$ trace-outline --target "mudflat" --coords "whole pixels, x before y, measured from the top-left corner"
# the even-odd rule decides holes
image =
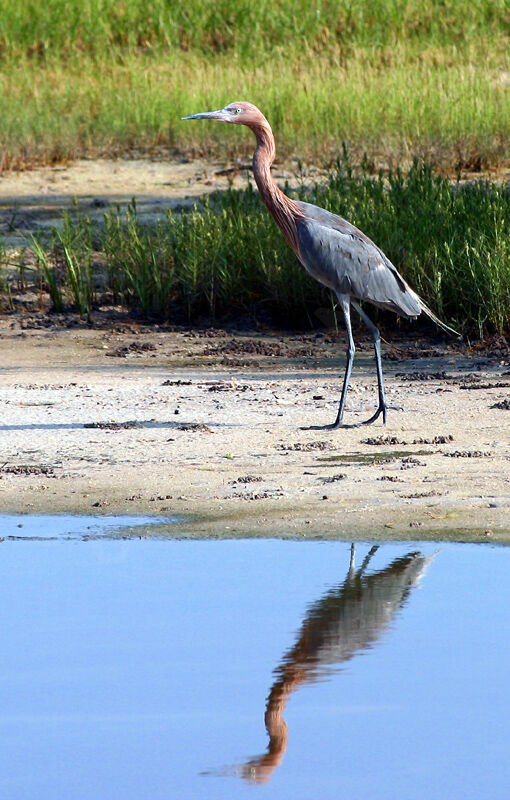
[[[30,513],[139,513],[181,517],[175,535],[333,537],[360,539],[444,537],[510,541],[510,357],[504,342],[485,349],[420,340],[398,342],[398,347],[383,346],[388,402],[403,409],[388,411],[388,423],[337,430],[307,429],[334,421],[342,382],[345,342],[343,333],[286,334],[268,331],[176,330],[138,325],[128,320],[97,319],[93,328],[73,317],[9,315],[0,319],[0,511]],[[376,383],[371,343],[362,340],[357,351],[345,422],[359,422],[372,414],[376,404]]]

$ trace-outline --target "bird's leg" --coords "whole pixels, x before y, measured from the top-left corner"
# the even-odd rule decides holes
[[[350,319],[350,297],[346,295],[339,295],[338,298],[343,311],[348,338],[348,346],[346,356],[347,357],[343,384],[337,417],[334,423],[322,426],[311,426],[307,429],[318,430],[335,429],[341,427],[354,427],[357,425],[346,425],[342,423],[350,377],[355,353],[355,348]]]
[[[356,546],[353,542],[350,549],[350,562],[347,580],[352,580],[356,575],[359,579],[368,566],[370,561],[379,548],[379,545],[374,545],[366,555],[359,570],[356,573],[355,564]]]
[[[379,548],[379,545],[374,545],[369,551],[365,557],[358,573],[361,576],[368,566],[370,561]]]
[[[348,579],[352,579],[354,575],[355,569],[355,563],[356,547],[355,543],[351,543],[350,554],[350,561],[348,575]]]
[[[334,429],[342,426],[342,422],[344,413],[347,395],[355,352],[355,346],[352,331],[350,316],[350,297],[342,296],[339,298],[343,313],[348,339],[348,346],[346,354],[346,364],[342,389],[338,413],[335,422],[331,427]]]
[[[387,406],[382,367],[380,344],[380,333],[376,325],[369,318],[356,301],[352,300],[352,304],[359,314],[367,326],[373,339],[374,345],[377,374],[378,384],[378,393],[379,401],[378,408],[373,416],[360,424],[366,425],[373,423],[382,413],[384,425],[386,422],[387,408],[393,408],[397,410],[402,410],[402,407]]]

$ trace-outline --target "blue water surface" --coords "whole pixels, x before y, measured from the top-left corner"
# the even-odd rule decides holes
[[[0,796],[14,800],[163,800],[290,799],[413,800],[507,800],[509,793],[510,549],[486,544],[381,543],[361,574],[357,573],[372,544],[357,545],[355,567],[349,572],[351,553],[349,543],[266,540],[178,541],[170,539],[66,539],[66,526],[50,541],[5,539],[0,544]],[[38,518],[39,536],[56,531],[54,520]]]

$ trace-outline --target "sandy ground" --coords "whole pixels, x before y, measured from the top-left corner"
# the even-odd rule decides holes
[[[389,401],[405,410],[389,412],[388,424],[333,431],[301,429],[334,421],[340,392],[345,340],[331,333],[296,336],[258,332],[177,331],[140,327],[120,316],[118,320],[97,316],[92,330],[74,319],[36,314],[30,301],[25,314],[0,317],[0,512],[144,513],[185,516],[175,529],[179,535],[264,535],[419,538],[446,536],[510,541],[510,358],[505,344],[485,352],[424,342],[398,343],[400,350],[386,348],[385,368]],[[193,202],[200,194],[232,185],[244,185],[249,178],[242,165],[119,159],[107,161],[81,161],[69,166],[0,175],[0,230],[8,249],[16,249],[36,226],[57,224],[63,209],[101,216],[109,206],[128,203],[135,196],[142,217]],[[374,411],[375,379],[371,347],[362,341],[357,353],[346,421],[361,421]],[[280,182],[291,176],[283,168],[275,173]],[[309,170],[310,181],[321,176]]]
[[[15,247],[24,243],[24,237],[36,228],[52,227],[60,224],[63,211],[73,214],[84,212],[90,217],[102,220],[107,208],[124,208],[135,198],[140,219],[162,215],[166,210],[193,205],[201,196],[230,187],[243,188],[253,179],[249,163],[230,164],[184,159],[178,161],[125,158],[79,160],[67,166],[62,165],[37,168],[29,171],[0,173],[0,232],[7,247]],[[322,172],[314,168],[306,169],[298,180],[287,164],[274,169],[275,178],[283,184],[287,181],[293,186],[304,180],[312,182],[321,178]]]
[[[390,411],[388,424],[332,431],[302,429],[334,420],[340,390],[344,342],[329,334],[294,335],[146,329],[127,324],[95,329],[60,327],[23,330],[23,317],[2,321],[0,344],[0,401],[1,407],[0,510],[4,512],[145,513],[188,517],[175,528],[178,535],[264,535],[418,538],[450,536],[510,541],[510,370],[507,352],[455,351],[425,342],[401,344],[398,353],[386,347],[385,367],[389,401],[404,408]],[[368,342],[358,352],[346,420],[354,422],[370,416],[375,401],[373,359]]]

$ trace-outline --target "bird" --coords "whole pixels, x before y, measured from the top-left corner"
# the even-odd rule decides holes
[[[441,328],[455,335],[460,335],[440,320],[403,278],[392,263],[377,245],[359,229],[343,218],[318,206],[289,198],[278,186],[270,173],[276,152],[275,139],[269,122],[260,110],[250,102],[241,101],[231,103],[220,110],[192,114],[182,117],[183,121],[205,119],[248,126],[256,136],[256,147],[253,158],[253,175],[262,199],[297,258],[308,274],[335,293],[343,313],[348,340],[344,378],[336,420],[332,424],[309,427],[313,429],[351,428],[374,423],[382,414],[382,421],[386,423],[388,408],[402,409],[387,404],[382,368],[379,330],[357,301],[367,301],[378,307],[390,310],[407,319],[415,319],[423,312]],[[351,306],[356,310],[367,327],[373,340],[378,386],[378,408],[368,420],[352,423],[344,423],[344,413],[355,352],[350,313]]]
[[[349,570],[343,582],[330,588],[319,600],[309,606],[294,644],[284,655],[279,665],[273,672],[275,678],[266,701],[265,720],[269,741],[266,753],[249,760],[238,771],[240,776],[253,783],[267,783],[283,759],[288,745],[288,730],[283,714],[289,698],[298,688],[324,680],[328,674],[338,671],[359,654],[372,649],[387,629],[393,625],[395,617],[404,606],[413,590],[419,583],[436,554],[426,556],[416,550],[394,559],[386,567],[365,575],[371,559],[380,547],[373,545],[359,568],[355,566],[356,546],[352,543]]]

